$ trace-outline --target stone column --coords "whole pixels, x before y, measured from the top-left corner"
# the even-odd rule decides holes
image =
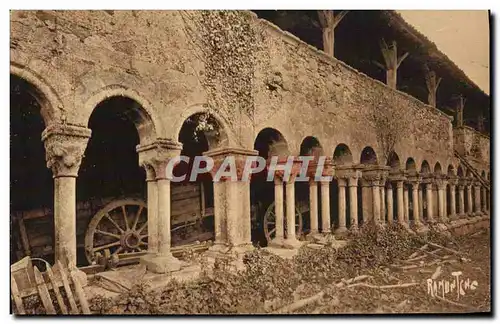
[[[344,178],[339,178],[338,176],[337,180],[338,184],[338,211],[339,227],[334,231],[339,234],[343,233],[347,231],[346,222],[346,190],[347,180]]]
[[[275,176],[274,181],[274,191],[275,213],[275,236],[273,240],[267,244],[270,246],[282,247],[284,240],[284,203],[283,184],[283,180],[279,177]]]
[[[409,194],[408,189],[409,189],[406,183],[405,183],[403,188],[404,198],[404,220],[407,225],[409,224]]]
[[[394,220],[393,209],[393,195],[392,184],[389,180],[387,183],[386,197],[387,199],[387,220],[388,224],[392,224]]]
[[[55,260],[71,267],[76,267],[77,263],[76,230],[76,180],[83,155],[89,138],[91,134],[91,130],[85,127],[62,124],[51,124],[42,132],[42,140],[44,143],[46,154],[47,167],[52,170],[54,181],[54,241]]]
[[[322,229],[322,233],[326,234],[331,233],[330,209],[330,182],[328,181],[322,181],[321,183],[320,181],[321,187],[321,201]]]
[[[415,172],[410,175],[408,179],[412,187],[412,191],[413,211],[413,215],[414,227],[418,228],[422,226],[422,223],[420,219],[419,205],[420,207],[419,198],[419,186],[421,178],[420,177],[418,173]]]
[[[152,143],[138,146],[137,151],[139,155],[139,164],[145,168],[147,172],[148,188],[148,235],[152,234],[153,247],[149,247],[149,237],[148,240],[148,254],[141,258],[141,263],[145,264],[148,270],[157,273],[166,273],[180,270],[182,263],[171,254],[171,192],[170,183],[172,175],[167,172],[167,166],[170,160],[180,154],[182,148],[182,144],[171,140],[163,139],[159,139]],[[154,173],[156,181],[153,181],[152,174]]]
[[[424,219],[423,210],[424,212],[424,207],[423,192],[422,188],[419,184],[418,191],[418,200],[419,204],[418,205],[419,215],[419,219],[422,223]]]
[[[369,182],[364,178],[364,172],[363,174],[363,178],[360,179],[361,190],[362,208],[362,219],[363,225],[369,221],[370,220],[370,216],[372,216],[372,202],[373,200]]]
[[[358,229],[358,194],[357,190],[358,178],[357,176],[352,176],[348,178],[349,193],[350,203],[350,230],[353,231],[357,231]]]
[[[251,228],[250,193],[249,189],[250,183],[249,179],[243,179],[243,171],[247,156],[255,156],[259,153],[254,150],[249,150],[233,147],[222,147],[202,153],[206,156],[211,157],[214,161],[214,166],[212,170],[212,174],[214,179],[214,222],[219,229],[216,228],[216,235],[218,230],[221,238],[219,244],[215,244],[210,248],[210,252],[219,253],[224,253],[229,249],[235,252],[245,252],[251,250],[253,247],[251,243]],[[225,167],[224,161],[234,161],[236,180],[229,177],[223,177],[217,179],[216,175],[223,164]],[[234,167],[229,163],[229,167]]]
[[[398,221],[401,225],[405,224],[405,212],[404,191],[404,181],[402,180],[397,180],[396,184],[397,186],[397,217]]]
[[[458,201],[459,211],[459,215],[461,218],[464,214],[465,216],[465,206],[464,191],[464,187],[465,187],[463,183],[459,183],[458,186]],[[461,179],[460,181],[462,181]]]
[[[441,178],[437,178],[436,182],[438,187],[438,209],[439,221],[443,223],[447,221],[446,208],[446,198],[445,194],[446,190],[446,183],[445,179]]]
[[[159,251],[158,250],[158,226],[152,224],[158,224],[157,208],[158,204],[158,190],[156,176],[155,172],[153,168],[145,165],[144,167],[146,170],[147,194],[147,220],[150,225],[147,229],[148,233],[148,253],[156,255]]]
[[[475,215],[481,215],[481,208],[480,189],[480,183],[477,181],[474,186],[475,194],[475,198],[474,207],[475,205],[474,211]]]
[[[450,177],[449,179],[450,193],[450,205],[449,207],[450,213],[449,215],[450,219],[455,219],[457,215],[456,214],[456,185],[458,181],[459,180],[455,177]]]
[[[379,224],[381,216],[380,212],[381,208],[380,196],[380,192],[379,181],[375,180],[372,180],[372,186],[373,206],[373,219],[375,224]]]
[[[428,223],[432,223],[431,224],[435,222],[434,218],[434,214],[433,193],[433,186],[434,186],[432,178],[427,178],[425,179],[426,183],[425,185],[426,187],[426,193],[427,213],[427,219]]]
[[[468,207],[467,214],[470,216],[474,215],[473,214],[473,208],[472,189],[472,180],[468,179],[467,184],[467,195]]]
[[[486,195],[486,189],[485,187],[481,187],[481,208],[484,214],[488,213],[487,212]]]
[[[318,233],[318,186],[316,181],[312,178],[310,178],[309,185],[309,189],[310,211],[310,235],[314,235]]]
[[[295,177],[291,177],[288,181],[285,182],[286,206],[286,237],[284,243],[285,246],[289,248],[295,248],[301,245],[296,236],[296,231],[295,224],[296,226],[295,213]]]
[[[386,199],[385,186],[385,180],[381,180],[380,187],[380,198],[381,204],[380,217],[380,222],[381,224],[385,224],[386,222],[386,204],[385,197]]]

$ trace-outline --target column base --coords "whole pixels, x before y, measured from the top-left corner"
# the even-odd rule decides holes
[[[305,237],[306,241],[314,241],[315,237],[315,236],[319,235],[319,231],[315,230],[316,231],[310,231]]]
[[[359,233],[359,228],[357,224],[354,224],[350,226],[349,231],[351,233],[355,234]]]
[[[334,234],[342,234],[348,231],[347,228],[348,227],[343,226],[338,228],[334,231]]]
[[[144,256],[140,259],[140,263],[145,265],[148,271],[160,274],[178,271],[183,267],[186,263],[176,258],[172,255],[159,255],[149,254]]]
[[[284,240],[283,243],[282,247],[286,249],[299,249],[303,244],[304,246],[304,242],[302,242],[296,239],[297,238],[289,239],[288,238]]]

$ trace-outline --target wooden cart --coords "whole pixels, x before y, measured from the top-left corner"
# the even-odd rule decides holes
[[[147,250],[147,207],[144,198],[129,197],[127,198],[114,198],[95,199],[77,203],[76,231],[77,235],[77,250],[80,266],[96,264],[103,264],[107,267],[135,263]],[[171,190],[172,242],[173,247],[200,241],[201,242],[214,239],[213,222],[214,217],[212,186],[202,183],[186,183],[182,184],[172,184]],[[46,208],[26,211],[14,211],[11,216],[11,222],[14,226],[12,233],[14,245],[10,248],[15,251],[14,261],[26,256],[42,258],[53,262],[53,236],[54,230],[52,210]],[[274,202],[265,199],[252,204],[251,208],[253,233],[262,233],[268,243],[274,236],[275,226]],[[302,213],[309,211],[307,203],[299,201],[296,207],[296,232],[299,237],[303,229]]]

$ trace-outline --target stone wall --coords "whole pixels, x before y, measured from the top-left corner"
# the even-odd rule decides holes
[[[487,136],[467,126],[459,127],[453,129],[454,141],[454,149],[468,160],[480,173],[484,171],[489,174],[490,164],[490,138]]]
[[[44,94],[45,106],[42,112],[46,123],[62,121],[85,126],[95,106],[105,98],[116,95],[128,96],[137,101],[145,111],[139,118],[149,119],[155,131],[141,136],[141,142],[148,142],[154,137],[177,138],[182,122],[193,113],[209,109],[220,121],[233,145],[251,148],[259,131],[268,126],[283,133],[292,154],[298,154],[301,141],[307,136],[314,136],[319,140],[327,155],[332,155],[337,144],[348,144],[356,163],[365,145],[373,147],[382,163],[382,154],[373,123],[368,117],[373,110],[382,108],[373,104],[378,101],[402,110],[411,122],[405,132],[401,134],[395,148],[403,166],[407,158],[413,157],[418,166],[426,159],[430,165],[440,162],[444,170],[449,163],[457,164],[453,154],[453,140],[451,120],[448,116],[404,93],[395,91],[317,50],[249,12],[230,13],[173,11],[11,11],[11,72],[28,80]]]

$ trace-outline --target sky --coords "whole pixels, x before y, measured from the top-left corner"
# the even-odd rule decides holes
[[[479,86],[485,93],[489,95],[490,82],[489,81],[489,11],[479,10],[408,10],[406,11],[398,11],[407,22],[412,25],[429,39],[435,43],[440,51],[447,55],[453,62],[465,72],[467,76]]]

